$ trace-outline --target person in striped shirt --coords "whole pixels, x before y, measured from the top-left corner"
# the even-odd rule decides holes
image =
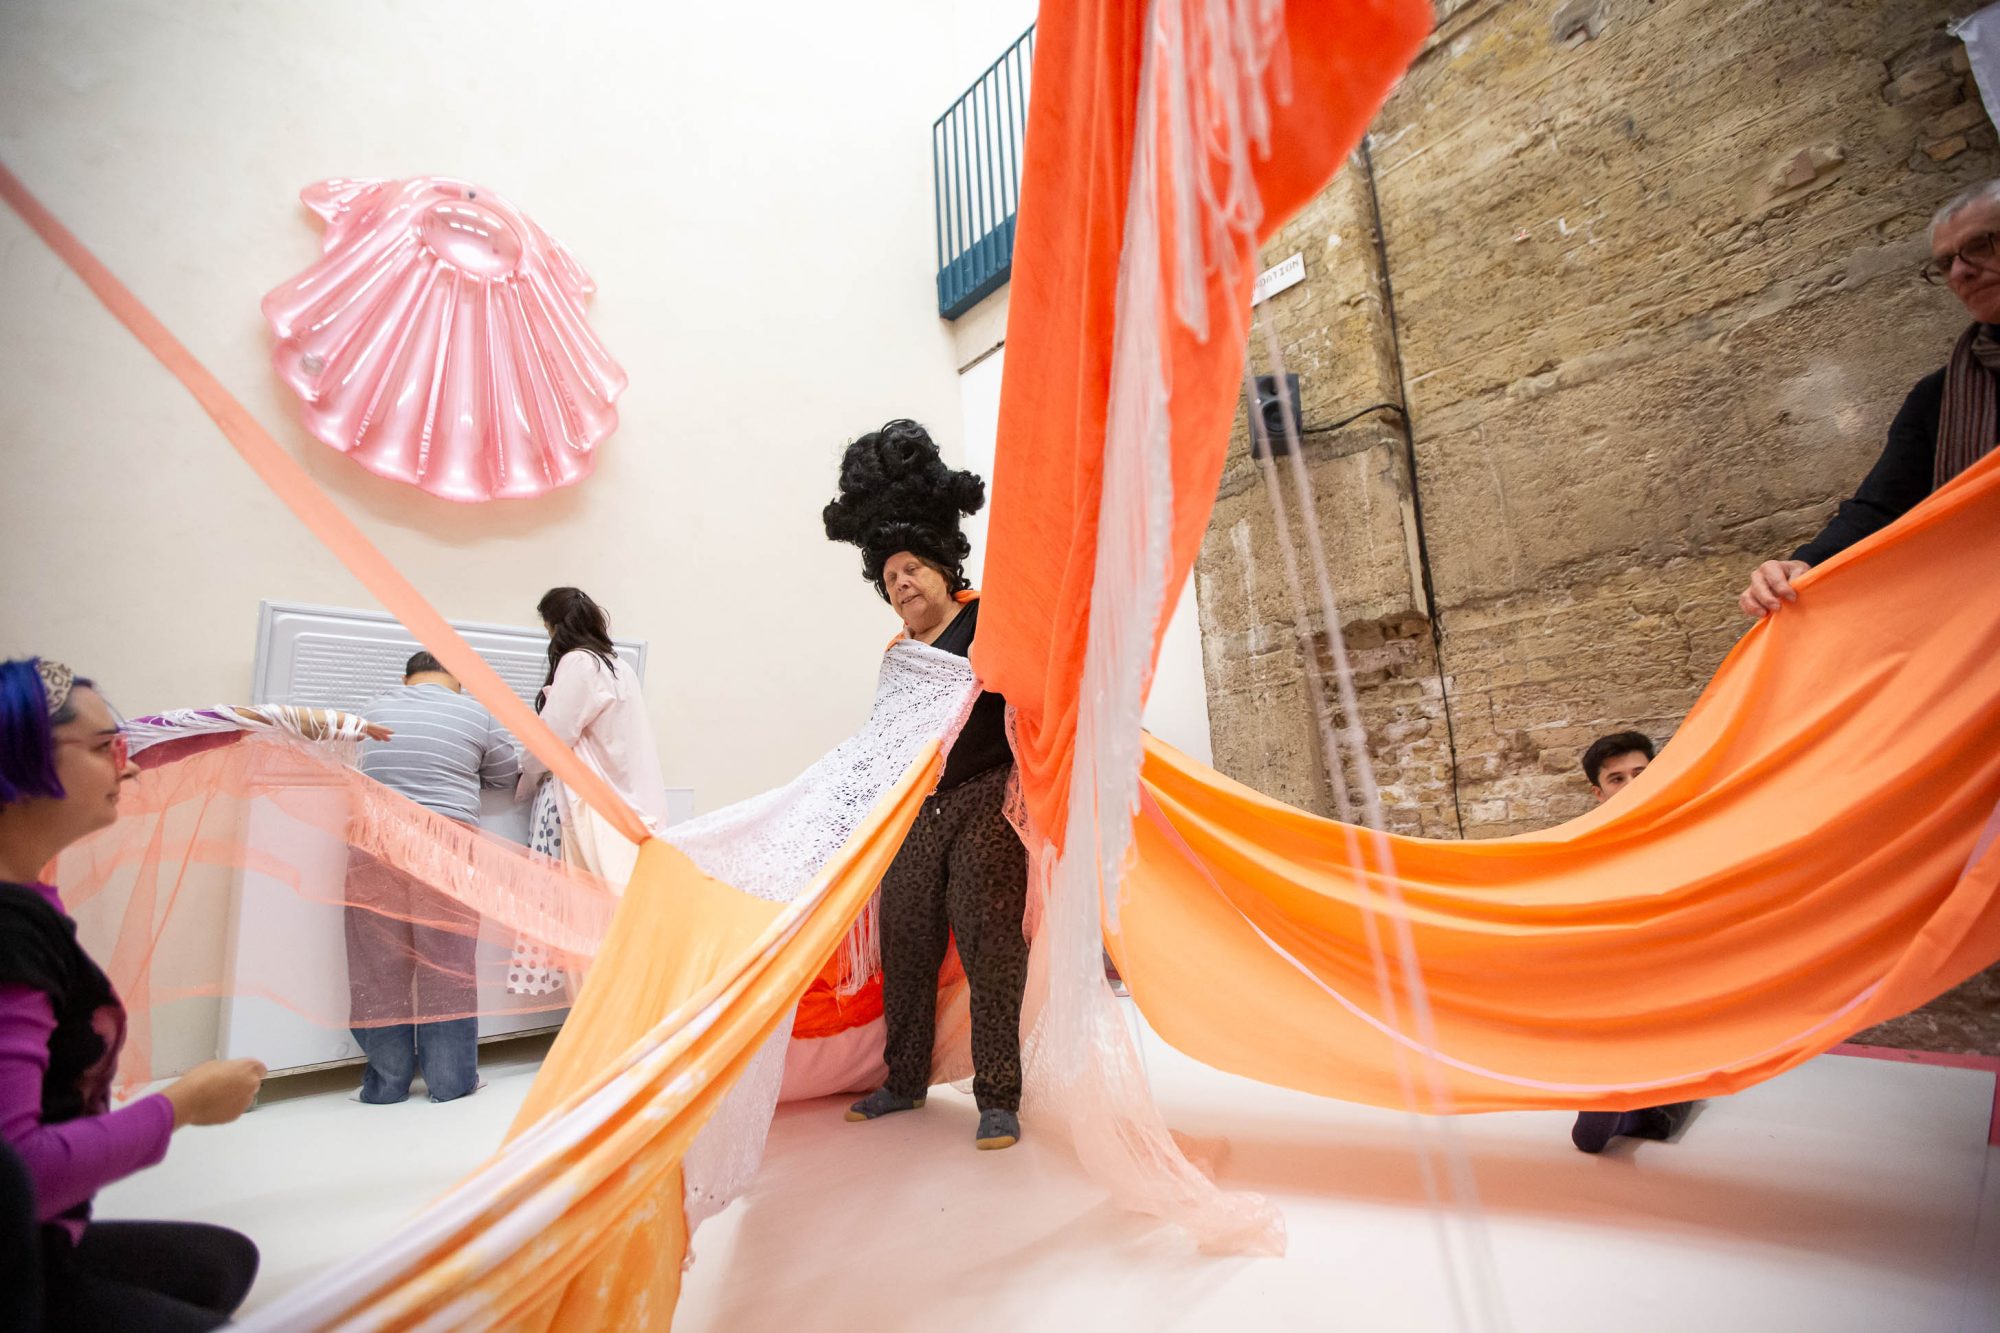
[[[356,848],[350,851],[346,928],[352,1030],[369,1063],[357,1100],[370,1105],[403,1102],[420,1068],[433,1102],[451,1101],[477,1090],[475,951],[480,918],[465,906]],[[365,743],[359,767],[363,774],[447,820],[477,826],[482,788],[510,789],[517,780],[521,763],[516,743],[483,706],[463,693],[457,680],[427,651],[410,657],[403,681],[362,710],[368,721],[391,732],[390,739]]]

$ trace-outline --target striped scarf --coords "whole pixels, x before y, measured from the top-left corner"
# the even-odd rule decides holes
[[[1974,323],[1959,338],[1948,364],[1941,406],[1935,456],[1933,489],[1939,488],[1991,451],[2000,437],[2000,336],[1996,327]]]

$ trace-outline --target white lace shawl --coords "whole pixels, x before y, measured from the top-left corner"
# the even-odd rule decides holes
[[[663,835],[708,873],[741,890],[772,901],[788,902],[811,882],[827,859],[843,846],[880,799],[907,771],[927,742],[938,740],[950,747],[980,691],[966,659],[906,638],[893,644],[884,656],[872,711],[866,725],[786,785],[671,828]],[[686,1213],[690,1232],[745,1191],[758,1167],[779,1094],[792,1022],[788,1014],[728,1093],[689,1150],[683,1163]],[[874,900],[843,944],[844,982],[857,986],[880,964]]]

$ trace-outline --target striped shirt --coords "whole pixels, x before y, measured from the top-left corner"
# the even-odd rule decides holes
[[[388,728],[395,734],[387,742],[365,742],[360,765],[362,773],[433,812],[464,823],[477,823],[480,812],[480,787],[511,788],[519,773],[519,753],[512,739],[482,704],[441,684],[397,685],[362,710],[368,721]]]

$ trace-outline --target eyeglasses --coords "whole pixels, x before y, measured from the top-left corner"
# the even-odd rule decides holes
[[[1974,237],[1954,253],[1932,257],[1920,269],[1921,276],[1926,283],[1940,285],[1945,284],[1956,260],[1962,259],[1976,269],[1989,269],[1995,267],[1996,247],[2000,245],[2000,233],[1988,232]]]
[[[110,733],[108,749],[116,769],[122,772],[130,761],[130,743],[128,735],[121,729]],[[57,744],[77,744],[92,745],[98,740],[98,736],[63,738]]]

